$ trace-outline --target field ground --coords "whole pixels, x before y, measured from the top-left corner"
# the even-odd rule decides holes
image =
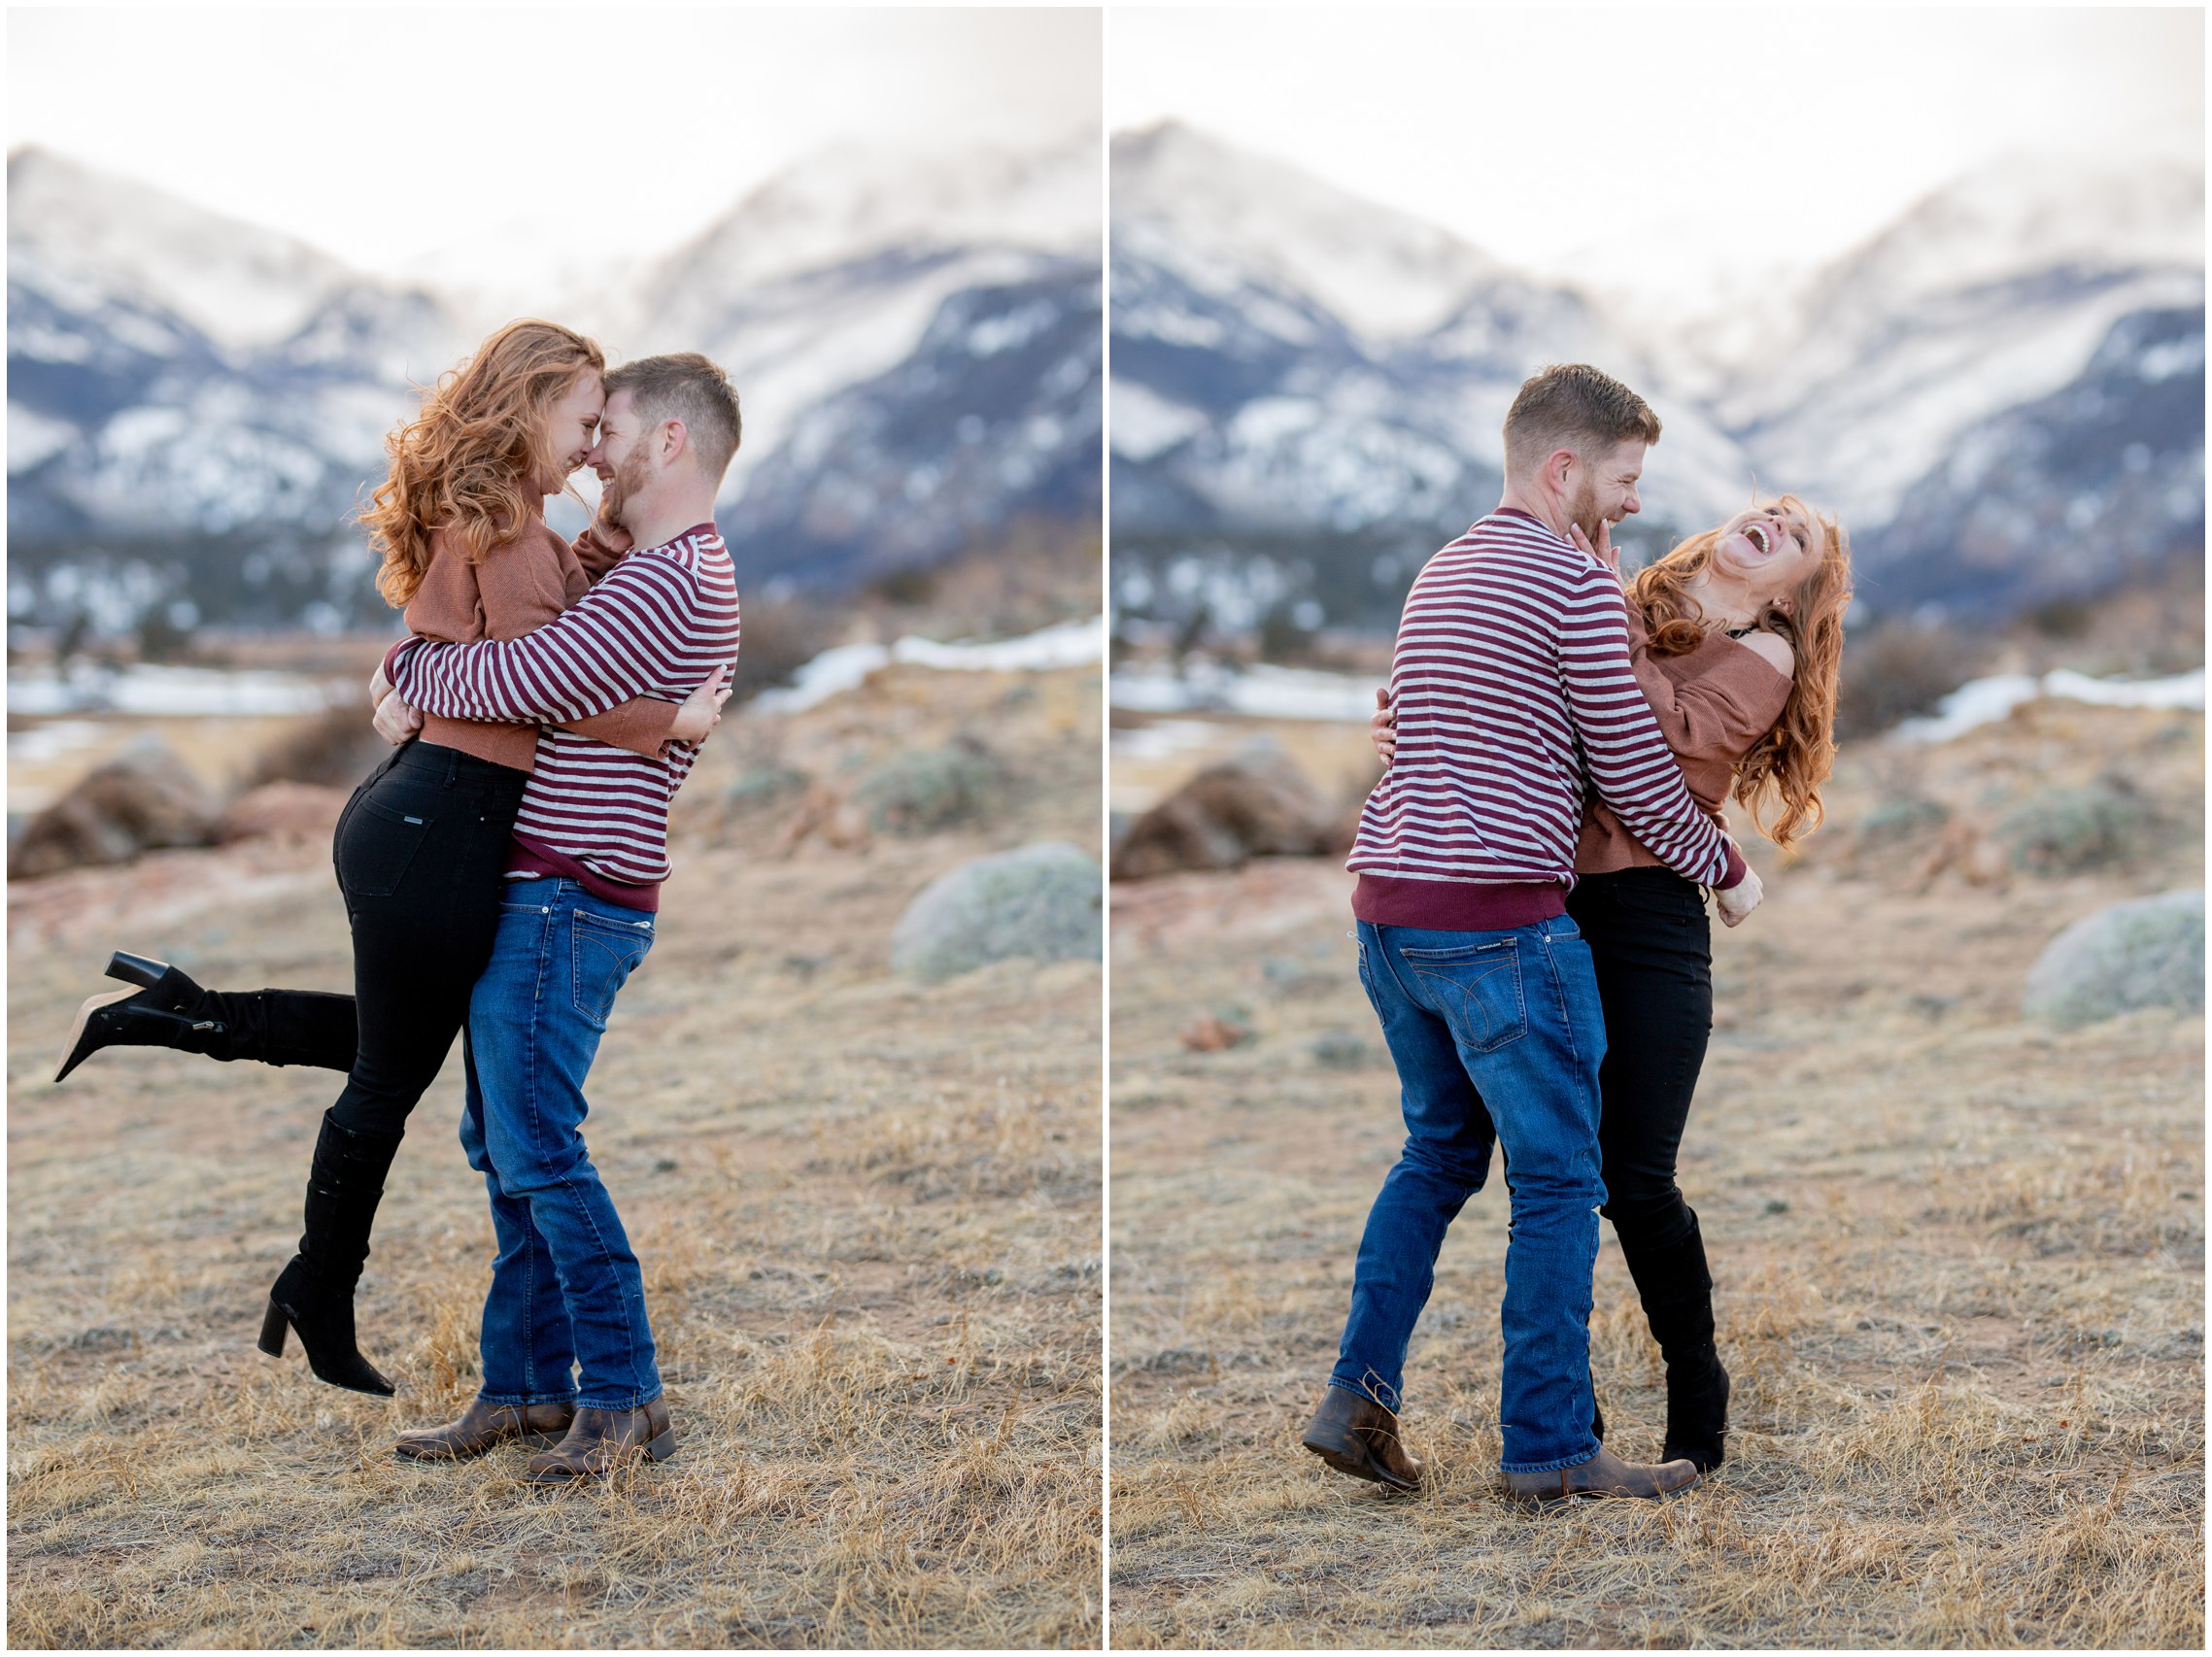
[[[1595,1504],[1526,1517],[1493,1497],[1504,1192],[1479,1195],[1451,1235],[1408,1372],[1406,1428],[1434,1483],[1411,1500],[1332,1473],[1297,1444],[1335,1354],[1361,1221],[1400,1139],[1394,1077],[1351,968],[1346,875],[1326,862],[1283,861],[1117,887],[1114,897],[1112,1130],[1112,1638],[1116,1647],[1609,1646],[2203,1647],[2203,1021],[2150,1011],[2064,1034],[2019,1021],[2022,978],[2052,933],[2106,901],[2202,882],[2202,718],[2044,704],[1942,748],[1853,750],[1831,793],[1831,822],[1793,867],[1753,842],[1770,896],[1740,930],[1715,928],[1718,1026],[1684,1152],[1684,1181],[1713,1252],[1723,1354],[1736,1379],[1730,1462],[1707,1487],[1665,1505]],[[2003,814],[2025,798],[2104,773],[2128,777],[2148,835],[2112,867],[2051,880],[2008,873],[1987,854]],[[1655,1457],[1663,1425],[1662,1373],[1609,1229],[1598,1262],[1593,1365],[1616,1449]],[[1883,805],[1924,796],[1953,809],[1947,828],[1882,844],[1866,821]],[[1254,1030],[1251,1043],[1195,1052],[1177,1038],[1208,1011]],[[1342,731],[1349,766],[1365,733]]]
[[[925,989],[887,974],[887,934],[915,891],[966,858],[1048,836],[1097,849],[1098,672],[1010,677],[898,670],[805,715],[727,721],[682,799],[659,944],[619,1003],[595,1077],[591,1142],[638,1245],[682,1453],[613,1487],[549,1494],[521,1485],[522,1447],[451,1468],[397,1464],[389,1446],[398,1429],[449,1418],[475,1390],[475,1323],[492,1249],[481,1189],[456,1145],[459,1059],[421,1106],[392,1176],[359,1301],[364,1349],[401,1382],[390,1403],[314,1383],[294,1346],[280,1365],[252,1349],[267,1287],[294,1246],[307,1156],[338,1078],[138,1050],[100,1054],[59,1089],[49,1085],[71,1016],[114,946],[167,954],[215,985],[349,987],[345,928],[324,847],[262,841],[14,884],[10,908],[9,1639],[17,1646],[1082,1646],[1099,1640],[1099,967],[1006,964]],[[998,810],[923,839],[871,835],[819,807],[871,762],[967,731],[1006,761]],[[756,804],[729,785],[782,764],[816,778],[816,792]]]

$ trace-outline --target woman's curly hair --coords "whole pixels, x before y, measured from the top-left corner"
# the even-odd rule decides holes
[[[561,486],[562,471],[552,441],[550,411],[585,374],[604,372],[604,355],[595,341],[559,324],[529,319],[509,323],[490,336],[475,354],[425,390],[419,413],[389,435],[390,474],[357,516],[382,562],[376,585],[390,605],[403,608],[419,591],[429,562],[431,533],[443,529],[452,535],[471,563],[479,562],[495,546],[516,536],[541,509],[543,496]]]
[[[1795,659],[1791,689],[1782,716],[1737,766],[1734,794],[1768,838],[1786,849],[1818,828],[1825,813],[1819,793],[1831,772],[1835,752],[1833,730],[1845,616],[1853,594],[1849,538],[1834,518],[1819,513],[1794,495],[1784,494],[1771,503],[1774,510],[1801,512],[1819,541],[1817,564],[1785,603],[1768,604],[1756,623],[1788,642]],[[1708,631],[1685,587],[1708,568],[1723,530],[1717,528],[1689,537],[1630,579],[1629,594],[1645,615],[1652,652],[1659,655],[1686,655],[1704,641]],[[1771,828],[1764,819],[1772,811],[1780,812]]]

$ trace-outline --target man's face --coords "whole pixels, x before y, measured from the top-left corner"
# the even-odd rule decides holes
[[[1647,447],[1641,440],[1627,439],[1607,450],[1596,450],[1586,458],[1579,457],[1570,476],[1569,517],[1595,545],[1603,524],[1616,524],[1639,511],[1641,503],[1637,490]]]
[[[586,458],[602,485],[600,516],[608,522],[631,527],[628,514],[649,490],[656,474],[648,433],[636,411],[633,393],[623,389],[607,399],[600,415],[598,442]]]

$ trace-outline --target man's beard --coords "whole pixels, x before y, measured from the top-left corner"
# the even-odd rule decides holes
[[[636,497],[643,492],[650,481],[650,469],[642,452],[633,452],[616,468],[615,475],[603,483],[599,516],[607,523],[627,528],[634,527],[628,522],[627,514]]]
[[[1595,490],[1586,480],[1578,485],[1577,490],[1568,500],[1568,513],[1571,523],[1581,527],[1592,544],[1596,545],[1606,521],[1599,509]]]

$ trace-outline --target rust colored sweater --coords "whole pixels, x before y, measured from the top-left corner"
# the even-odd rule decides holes
[[[514,639],[555,621],[630,550],[611,545],[590,526],[570,545],[535,516],[522,537],[496,546],[474,565],[441,529],[432,533],[432,558],[421,587],[403,613],[408,631],[422,638],[457,644]],[[425,713],[420,739],[528,773],[534,770],[539,732],[538,725],[462,721]],[[676,717],[677,704],[653,697],[636,697],[590,718],[563,723],[562,728],[650,758],[658,758]]]
[[[1631,663],[1637,679],[1678,761],[1691,795],[1706,812],[1724,827],[1723,804],[1734,782],[1736,766],[1783,714],[1792,681],[1746,646],[1720,632],[1710,635],[1694,651],[1677,657],[1653,654],[1641,608],[1629,601],[1627,608]],[[1574,863],[1578,875],[1605,873],[1626,868],[1662,865],[1593,794],[1584,816]]]

